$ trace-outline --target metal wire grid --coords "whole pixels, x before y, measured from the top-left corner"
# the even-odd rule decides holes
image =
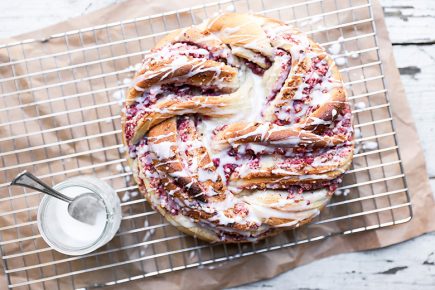
[[[183,10],[53,35],[46,39],[24,41],[0,46],[1,99],[0,116],[0,173],[0,248],[10,289],[81,289],[111,285],[192,267],[199,267],[244,256],[321,240],[333,235],[355,233],[410,221],[412,213],[389,104],[376,36],[376,30],[370,0],[331,1],[327,0],[289,1],[234,0],[209,3]],[[119,98],[127,86],[126,79],[134,73],[134,64],[140,62],[144,51],[152,47],[157,39],[173,29],[197,23],[201,19],[225,10],[248,11],[278,18],[300,27],[326,47],[338,42],[344,47],[336,57],[346,61],[341,69],[354,109],[355,122],[357,150],[352,168],[345,174],[345,181],[339,193],[315,221],[310,225],[255,244],[211,245],[183,235],[163,220],[161,216],[151,209],[137,193],[124,157],[120,137]],[[111,243],[93,253],[78,257],[68,257],[51,250],[42,240],[36,226],[36,212],[41,197],[39,193],[8,187],[8,181],[24,168],[30,170],[52,184],[77,174],[94,174],[110,183],[122,198],[123,218],[120,231]],[[46,41],[57,46],[48,47]]]

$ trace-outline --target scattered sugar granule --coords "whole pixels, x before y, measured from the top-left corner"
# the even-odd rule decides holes
[[[334,195],[339,196],[341,195],[346,196],[350,193],[350,190],[349,189],[346,189],[342,190],[336,190],[334,194]]]
[[[211,266],[206,267],[211,270],[222,267],[222,266],[226,264],[224,263],[215,263]]]
[[[332,44],[328,49],[329,53],[333,54],[334,55],[339,54],[341,50],[341,44],[338,42],[336,42]]]
[[[131,78],[124,78],[123,80],[123,84],[126,85],[130,85],[132,80]]]
[[[347,62],[346,58],[342,57],[337,57],[336,59],[335,57],[335,62],[337,66],[344,66]]]
[[[121,199],[122,202],[126,202],[130,200],[130,198],[129,191],[126,191]]]
[[[144,257],[143,256],[145,255],[145,251],[143,250],[140,251],[140,256]]]
[[[366,108],[366,103],[362,101],[360,102],[358,102],[354,104],[354,108],[359,110],[362,109]]]
[[[142,63],[137,63],[134,65],[134,69],[137,73],[138,72],[142,69]]]
[[[362,137],[362,134],[360,129],[358,128],[357,127],[354,131],[354,135],[355,139],[358,139]]]
[[[129,166],[125,166],[124,169],[126,172],[131,172],[131,168]]]
[[[378,143],[373,141],[365,141],[364,143],[363,141],[362,148],[364,150],[374,150],[378,148]]]
[[[315,24],[321,21],[322,19],[322,17],[318,15],[317,15],[313,17],[308,21],[308,24]]]
[[[120,172],[122,172],[124,167],[120,164],[117,164],[116,166],[116,170]]]
[[[344,51],[347,56],[353,59],[355,59],[359,57],[359,54],[358,53],[353,51],[348,51],[346,50]]]
[[[321,24],[317,26],[317,29],[320,30],[324,30],[327,28],[323,25]]]
[[[119,148],[118,149],[119,153],[121,153],[121,154],[126,152],[126,147],[124,146]]]
[[[193,260],[196,256],[196,255],[195,251],[191,251],[189,255],[189,259]]]
[[[131,197],[134,197],[138,196],[139,192],[137,191],[133,191],[130,193]]]
[[[342,48],[341,43],[344,39],[341,35],[337,40],[337,42],[334,42],[328,49],[328,50],[331,54],[335,55],[339,54]]]
[[[235,12],[235,10],[236,10],[234,5],[232,4],[231,4],[229,5],[225,8],[226,13],[227,12]]]
[[[142,240],[144,241],[142,242],[147,242],[154,234],[155,233],[155,229],[151,229],[147,231],[146,232]],[[147,248],[148,246],[148,244],[144,245],[143,244],[143,248]]]
[[[154,233],[155,233],[156,229],[150,229],[149,231],[148,229],[144,236],[142,240],[143,241],[145,242],[149,240]],[[149,228],[147,227],[151,224],[147,221],[149,220],[145,220],[143,223],[144,228]],[[142,246],[145,248],[149,246],[147,245]]]
[[[126,182],[130,182],[131,178],[130,176],[125,176],[125,178]]]
[[[147,231],[144,236],[143,239],[144,242],[148,241],[150,238],[152,234],[151,230],[149,231]]]
[[[354,152],[353,153],[354,155],[359,153],[360,151],[360,146],[358,145],[354,147]]]
[[[136,63],[135,65],[131,65],[126,69],[129,70],[131,72],[138,72],[140,71],[142,67],[142,63]]]
[[[123,89],[118,89],[120,90],[116,90],[112,95],[112,97],[116,100],[121,100],[125,99],[125,93]]]

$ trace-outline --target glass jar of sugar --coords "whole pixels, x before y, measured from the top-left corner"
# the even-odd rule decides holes
[[[106,183],[96,178],[88,176],[82,176],[69,179],[52,187],[65,195],[73,198],[81,194],[91,192],[95,193],[101,200],[105,208],[105,212],[98,213],[95,224],[91,225],[81,222],[71,217],[68,211],[68,203],[47,195],[43,197],[40,203],[37,216],[38,226],[41,235],[48,245],[57,251],[69,255],[82,255],[93,251],[104,245],[112,239],[119,228],[121,220],[121,210],[119,198],[114,190]]]

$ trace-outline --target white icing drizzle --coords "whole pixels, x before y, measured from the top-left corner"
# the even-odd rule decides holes
[[[266,220],[272,218],[277,218],[295,220],[301,220],[305,219],[309,217],[316,216],[320,213],[318,209],[307,210],[303,212],[289,212],[276,209],[268,207],[252,204],[251,203],[250,208],[254,213],[256,217],[262,219]]]
[[[214,171],[207,170],[200,168],[198,171],[198,181],[202,182],[206,181],[210,181],[215,182],[217,181],[218,177],[217,173]]]
[[[159,107],[163,102],[183,97],[162,92],[162,84],[181,84],[188,79],[206,72],[212,72],[213,78],[202,85],[214,88],[231,88],[234,92],[226,96],[233,100],[230,105],[224,101],[218,104],[209,102],[211,97],[198,98],[195,104],[214,112],[204,117],[196,127],[200,139],[173,142],[160,140],[173,136],[174,132],[148,138],[148,145],[139,145],[135,153],[143,167],[133,167],[133,171],[143,178],[162,180],[168,178],[165,186],[179,178],[190,178],[187,190],[199,182],[202,190],[196,197],[203,195],[210,199],[205,202],[192,203],[188,200],[180,200],[175,194],[179,189],[157,194],[148,194],[153,202],[164,208],[170,207],[172,202],[181,208],[197,208],[213,216],[207,220],[198,220],[217,231],[231,232],[250,237],[254,231],[233,229],[233,224],[256,225],[255,234],[261,234],[269,229],[268,222],[273,219],[284,219],[273,227],[295,227],[303,220],[319,215],[319,208],[329,200],[330,191],[327,187],[317,190],[307,190],[295,195],[285,190],[247,190],[235,187],[233,183],[227,184],[229,175],[241,180],[252,173],[270,173],[280,177],[279,181],[287,179],[291,181],[332,180],[335,176],[328,174],[342,162],[342,157],[350,147],[336,150],[328,148],[332,158],[325,154],[311,155],[311,162],[303,170],[292,164],[278,168],[277,163],[299,156],[292,152],[302,141],[309,144],[310,140],[301,140],[300,135],[270,142],[268,146],[254,143],[238,144],[243,139],[258,135],[261,142],[267,140],[274,133],[286,128],[271,122],[264,108],[268,106],[272,108],[278,104],[282,105],[276,114],[279,120],[310,119],[310,125],[338,126],[334,119],[345,118],[335,109],[331,110],[333,121],[310,116],[313,107],[321,106],[331,102],[333,88],[344,86],[342,82],[333,78],[334,63],[328,63],[326,73],[316,68],[307,75],[299,75],[288,65],[291,61],[293,66],[301,65],[302,59],[317,60],[324,52],[313,52],[311,42],[304,34],[293,32],[291,27],[268,23],[263,28],[276,48],[271,47],[264,38],[237,34],[245,27],[237,26],[226,28],[215,34],[211,33],[194,42],[206,44],[210,41],[218,41],[222,37],[230,39],[236,36],[243,45],[231,45],[231,49],[220,48],[220,53],[197,46],[184,43],[169,44],[156,51],[150,52],[141,67],[145,71],[132,81],[133,88],[146,93],[136,98],[137,108],[140,112],[170,114],[176,110],[176,115],[201,113],[196,109],[186,109]],[[245,122],[248,127],[256,123],[255,131],[229,139],[229,146],[223,150],[215,150],[215,129],[237,122]],[[225,55],[228,64],[237,66],[237,78],[231,82],[220,77],[225,64],[210,66],[206,63],[211,55]],[[291,100],[285,99],[279,104],[279,94],[283,85],[296,77],[302,77],[302,82],[298,83]],[[274,56],[272,66],[260,77],[236,57],[242,57],[263,68],[269,67],[269,56]],[[174,221],[185,228],[195,228],[198,222],[181,214],[173,214]],[[167,61],[160,69],[151,70],[147,69],[154,59]],[[156,84],[144,90],[138,84],[147,80],[154,80],[157,75],[160,79]],[[341,38],[327,49],[333,54],[341,53]],[[209,182],[215,183],[219,181],[226,185],[223,190],[225,198],[211,186]],[[170,172],[171,165],[181,155],[182,170]],[[188,66],[189,71],[182,76],[173,79],[173,74]],[[154,105],[145,106],[144,102],[164,93],[158,100],[152,99]],[[212,161],[208,164],[199,166],[207,153]],[[203,156],[191,156],[204,146],[206,150]],[[293,105],[294,100],[304,103],[299,111]],[[279,155],[274,151],[284,147],[289,151]],[[202,23],[199,28],[213,25],[213,21]],[[344,65],[347,60],[342,64],[339,57],[334,60],[337,65]],[[366,150],[377,149],[374,145],[367,144]],[[157,163],[159,169],[148,168]],[[243,25],[253,25],[257,23],[246,23]],[[321,66],[327,62],[321,59]],[[166,167],[169,172],[160,169]],[[286,38],[290,33],[291,39]]]
[[[163,142],[150,144],[150,147],[151,151],[155,153],[159,159],[168,159],[174,156],[175,155],[174,148],[176,146],[175,143],[167,141],[165,141]]]

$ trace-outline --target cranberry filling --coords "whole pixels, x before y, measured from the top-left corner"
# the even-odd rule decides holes
[[[255,74],[260,76],[264,76],[263,75],[266,70],[267,69],[263,68],[256,64],[245,59],[244,58],[245,65]],[[270,68],[270,62],[267,58],[267,60],[269,64],[268,68],[269,66]]]
[[[245,157],[246,155],[249,159],[253,159],[257,157],[257,154],[253,151],[255,150],[250,149],[246,149],[245,152]]]
[[[318,108],[318,104],[314,107],[310,105],[311,101],[311,95],[315,87],[324,81],[328,81],[325,77],[329,69],[327,61],[318,57],[313,58],[309,69],[303,78],[303,83],[304,87],[301,93],[296,92],[294,98],[289,105],[278,107],[275,112],[276,119],[274,123],[281,126],[298,123],[312,112]],[[327,93],[324,89],[322,93]]]
[[[185,142],[189,140],[189,133],[191,129],[191,121],[189,117],[185,116],[186,117],[179,117],[177,120],[177,125],[178,135],[179,135],[182,142]]]
[[[213,158],[212,161],[215,167],[219,167],[220,161],[220,159],[218,158]]]
[[[328,71],[329,67],[327,62],[325,60],[321,60],[319,57],[315,57],[317,58],[312,59],[312,64],[308,72],[307,73],[307,77],[304,78],[305,82],[308,86],[303,89],[303,94],[310,95],[316,85],[321,83],[323,79],[326,75]],[[318,76],[314,76],[314,73],[318,74],[316,75]]]
[[[332,136],[336,134],[340,134],[346,136],[349,142],[353,139],[353,130],[351,122],[351,114],[350,109],[348,105],[346,105],[339,113],[336,117],[335,119],[330,126],[330,127],[323,131],[322,134],[328,136]]]
[[[237,215],[238,215],[242,217],[246,217],[249,213],[249,211],[245,204],[240,202],[241,203],[237,203],[234,205],[233,212]]]
[[[276,53],[276,56],[282,56],[280,57],[288,56],[288,61],[282,63],[281,66],[281,70],[279,78],[273,86],[271,91],[268,97],[267,98],[267,102],[269,103],[275,99],[278,93],[282,88],[290,72],[291,66],[291,62],[292,60],[291,55],[284,51],[280,49],[278,49]]]
[[[233,157],[237,155],[238,152],[236,151],[238,151],[237,148],[232,148],[228,151],[228,155]]]
[[[192,49],[192,48],[196,50],[199,49],[203,49],[207,51],[208,51],[208,53],[207,58],[218,62],[223,62],[227,65],[227,59],[228,55],[224,52],[217,48],[211,47],[204,45],[188,41],[183,41],[176,44],[182,44],[187,46],[185,47]],[[195,58],[204,57],[203,55],[199,55],[196,53],[192,52],[188,52],[188,55]]]
[[[223,165],[223,166],[225,177],[227,181],[228,184],[229,180],[229,179],[232,174],[236,169],[239,166],[236,164],[227,164]]]
[[[180,212],[180,207],[170,195],[169,197],[165,189],[158,178],[151,178],[150,181],[151,186],[156,189],[157,193],[158,193],[160,202],[160,206],[164,208],[170,213],[174,215],[176,215]]]
[[[339,183],[341,183],[341,178],[337,178],[329,181],[325,181],[310,183],[303,183],[296,185],[289,186],[287,189],[288,193],[287,199],[291,199],[298,195],[302,194],[306,191],[311,191],[327,187],[330,191],[335,191],[338,186]]]
[[[249,168],[254,169],[258,169],[260,167],[259,163],[259,159],[257,158],[249,162]]]
[[[349,150],[351,150],[351,146],[344,146],[342,147],[329,148],[324,148],[316,149],[310,152],[301,153],[293,151],[291,157],[290,157],[281,162],[277,163],[278,168],[287,169],[301,170],[308,166],[312,165],[315,159],[319,162],[326,163],[334,159],[335,156],[345,157],[349,154]]]

